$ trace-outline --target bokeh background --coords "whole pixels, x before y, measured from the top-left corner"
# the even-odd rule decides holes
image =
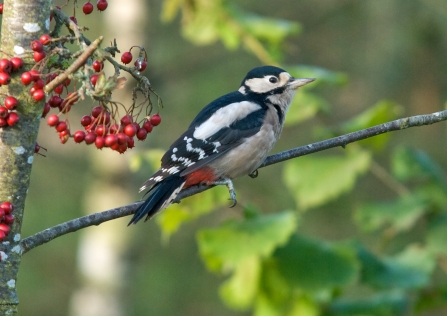
[[[223,207],[184,226],[166,242],[154,220],[127,228],[127,217],[61,237],[24,255],[19,276],[20,315],[247,315],[252,313],[231,310],[219,299],[218,288],[225,277],[209,273],[198,254],[196,235],[198,229],[217,225],[227,218],[239,216],[243,205],[252,204],[264,214],[295,207],[294,200],[282,182],[282,165],[278,164],[261,170],[256,181],[247,177],[234,181],[241,206],[231,209]],[[131,171],[132,156],[142,152],[166,148],[187,126],[201,108],[216,97],[236,89],[248,70],[263,63],[243,46],[230,50],[219,41],[206,45],[196,45],[182,36],[182,22],[180,14],[170,23],[161,22],[161,1],[111,1],[107,11],[86,16],[78,9],[77,16],[80,25],[87,25],[90,29],[86,34],[91,40],[103,34],[106,42],[116,38],[122,53],[133,45],[143,45],[148,51],[148,66],[145,72],[164,104],[161,114],[163,121],[143,144],[125,155],[69,142],[61,146],[56,134],[42,122],[38,143],[49,149],[46,158],[36,156],[26,207],[22,237],[27,236],[70,219],[130,203],[139,200],[138,187],[153,172],[149,165],[137,172]],[[248,0],[233,2],[244,10],[265,16],[299,22],[300,34],[289,36],[282,47],[282,64],[316,66],[343,73],[348,79],[344,85],[320,85],[313,91],[327,100],[331,108],[330,116],[323,113],[307,121],[284,130],[275,152],[321,140],[313,133],[316,125],[334,126],[362,112],[384,98],[402,105],[402,117],[443,110],[447,94],[447,6],[443,0],[342,0],[338,1],[286,0]],[[355,235],[367,242],[377,236],[361,234],[353,222],[353,210],[358,202],[366,199],[383,200],[395,194],[376,177],[368,172],[356,182],[355,194],[345,194],[325,205],[303,214],[299,226],[300,234],[330,241],[342,240]],[[376,154],[375,160],[389,170],[390,152],[403,143],[426,152],[446,170],[445,123],[395,133],[385,149]],[[395,239],[394,247],[418,238],[418,228]],[[130,102],[130,89],[123,89],[116,97]],[[442,309],[425,315],[444,315]]]

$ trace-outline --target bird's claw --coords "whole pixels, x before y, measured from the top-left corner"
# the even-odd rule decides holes
[[[249,175],[252,179],[253,177],[253,179],[258,177],[258,169],[255,170],[251,173]]]

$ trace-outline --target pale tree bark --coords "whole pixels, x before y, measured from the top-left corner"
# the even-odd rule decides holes
[[[20,245],[20,234],[25,200],[27,193],[39,123],[43,107],[43,102],[34,102],[28,92],[28,88],[24,87],[20,81],[20,73],[14,73],[10,84],[1,87],[0,99],[2,102],[6,94],[14,96],[19,100],[18,112],[20,119],[18,124],[12,127],[0,128],[0,201],[10,201],[15,207],[14,213],[15,221],[12,225],[11,230],[6,240],[1,243],[0,248],[2,259],[0,263],[0,315],[13,315],[17,313],[18,301],[16,290],[16,282],[22,253]],[[1,44],[2,58],[9,57],[13,55],[20,56],[25,50],[29,50],[30,41],[34,40],[44,33],[48,33],[50,12],[50,0],[5,0],[2,19]],[[29,67],[33,62],[30,53],[24,60]]]
[[[123,234],[116,234],[126,225],[121,221],[113,221],[106,225],[102,225],[93,229],[83,230],[79,237],[77,256],[77,273],[82,276],[79,286],[73,290],[68,315],[73,316],[94,316],[98,315],[119,316],[127,315],[126,302],[123,298],[123,294],[127,285],[125,272],[128,268],[128,259],[125,255],[129,242],[132,237],[130,231]],[[95,170],[95,177],[86,185],[84,197],[84,212],[89,215],[93,210],[113,208],[124,201],[132,202],[132,195],[128,188],[116,179],[125,179],[131,174],[127,162],[119,155],[113,154],[108,151],[93,150],[88,153],[90,166]],[[144,46],[146,28],[143,27],[147,13],[146,2],[142,0],[127,1],[125,6],[119,5],[110,5],[105,13],[103,26],[100,32],[104,37],[104,42],[109,42],[115,38],[122,53],[129,50],[134,45]],[[124,89],[114,92],[113,100],[125,104],[131,103],[132,85],[128,84]],[[105,71],[108,75],[114,73],[111,64],[106,64]],[[133,81],[130,75],[123,72],[123,76]]]

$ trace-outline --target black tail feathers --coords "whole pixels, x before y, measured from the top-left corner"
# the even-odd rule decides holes
[[[186,180],[178,173],[168,177],[151,189],[152,193],[140,206],[136,211],[134,215],[130,221],[128,225],[135,224],[145,216],[146,216],[146,220],[150,218],[163,209],[170,205],[180,191],[184,184]]]

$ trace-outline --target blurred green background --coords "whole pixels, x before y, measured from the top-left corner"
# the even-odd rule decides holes
[[[278,0],[220,1],[186,1],[199,7],[223,5],[230,10],[294,22],[292,34],[278,41],[261,41],[274,59],[284,66],[310,65],[333,71],[336,78],[331,84],[330,75],[316,73],[317,81],[311,91],[318,100],[316,110],[307,120],[286,127],[274,151],[284,150],[327,138],[357,125],[342,124],[384,100],[391,100],[382,119],[429,113],[442,110],[447,96],[447,5],[442,0],[348,0],[344,1]],[[18,281],[21,315],[252,315],[251,308],[242,311],[226,306],[219,296],[219,286],[228,277],[223,274],[211,274],[200,256],[196,236],[199,230],[218,226],[230,219],[241,219],[246,206],[262,214],[275,214],[287,209],[299,209],[283,171],[284,163],[261,169],[258,179],[244,178],[235,181],[239,205],[229,210],[221,200],[217,210],[185,224],[167,241],[155,220],[126,228],[128,217],[61,237],[24,255]],[[247,71],[266,62],[243,44],[237,46],[213,38],[197,43],[197,30],[188,28],[188,16],[179,13],[169,22],[162,22],[162,1],[112,1],[105,12],[85,16],[78,10],[77,20],[91,29],[85,34],[91,39],[104,34],[106,44],[116,38],[122,53],[134,45],[143,45],[148,51],[148,66],[145,72],[165,105],[160,112],[163,120],[146,141],[124,155],[71,142],[61,145],[56,134],[43,121],[38,142],[49,150],[46,158],[36,156],[26,207],[22,237],[27,236],[60,223],[86,214],[124,205],[139,200],[138,188],[154,170],[140,155],[164,149],[186,128],[199,110],[214,98],[238,88]],[[393,181],[410,189],[426,180],[428,174],[444,177],[446,165],[445,123],[392,133],[387,142],[373,149],[374,163],[356,174],[347,194],[342,192],[307,211],[299,210],[299,235],[308,238],[332,242],[354,240],[361,242],[372,252],[385,255],[398,252],[410,244],[424,240],[431,211],[411,222],[411,229],[396,232],[393,225],[386,230],[378,224],[365,233],[356,222],[359,207],[367,202],[393,201],[397,195]],[[399,146],[427,153],[431,158],[427,165],[441,168],[421,175],[423,179],[411,179],[404,185],[391,177],[392,162]],[[446,315],[447,301],[444,293],[426,301],[429,306],[422,315]],[[437,268],[429,277],[445,289],[445,259],[439,259]],[[373,295],[362,287],[344,287],[343,296],[349,298]],[[343,148],[309,156],[308,159],[323,159],[328,156],[344,157]],[[418,298],[438,289],[434,281],[420,291]],[[79,117],[87,113],[91,102],[76,106]],[[130,89],[124,89],[116,97],[130,103]],[[300,315],[319,315],[312,308],[303,309]],[[330,176],[326,186],[338,187],[337,180]],[[445,199],[441,196],[437,215],[442,214]],[[317,301],[310,294],[305,297],[311,307]],[[379,312],[375,315],[398,315],[394,311]],[[130,166],[141,161],[141,168],[136,172]],[[407,307],[399,315],[413,315]],[[70,2],[65,11],[70,14],[73,6]],[[338,296],[332,291],[320,295]],[[302,179],[304,187],[308,179]]]

